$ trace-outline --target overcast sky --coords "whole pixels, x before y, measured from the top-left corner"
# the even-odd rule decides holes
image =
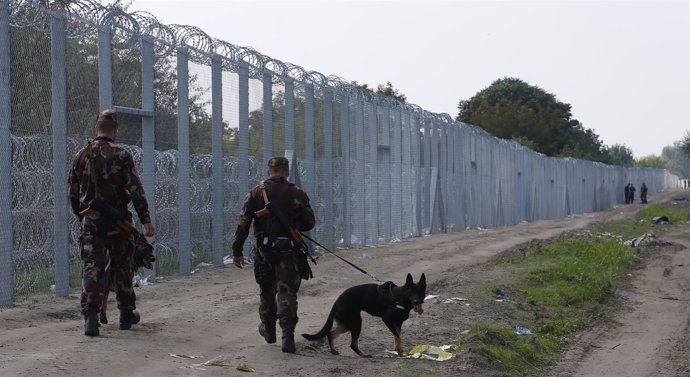
[[[681,139],[690,126],[690,1],[398,1],[323,1],[135,0],[130,11],[147,11],[166,24],[183,24],[197,26],[211,36],[239,46],[250,46],[262,54],[312,70],[375,86],[389,81],[412,102],[430,111],[457,116],[457,101],[470,98],[499,77],[516,77],[556,95],[558,100],[571,104],[573,117],[599,135],[605,144],[624,144],[632,149],[636,158],[652,154],[659,155],[663,147]]]

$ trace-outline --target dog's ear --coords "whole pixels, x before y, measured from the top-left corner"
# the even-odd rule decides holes
[[[423,272],[419,280],[418,284],[425,289],[426,287],[426,280],[425,275]]]
[[[414,285],[414,282],[411,274],[409,273],[408,272],[406,279],[405,287],[406,286],[410,286]]]

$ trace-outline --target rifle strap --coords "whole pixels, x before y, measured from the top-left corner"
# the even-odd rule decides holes
[[[266,189],[265,182],[266,181],[261,181],[259,187],[264,201],[265,205],[268,205],[269,202]]]

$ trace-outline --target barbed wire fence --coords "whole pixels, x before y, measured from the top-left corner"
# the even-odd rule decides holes
[[[120,113],[119,141],[133,154],[149,199],[156,228],[156,275],[186,274],[203,264],[222,266],[226,261],[244,194],[265,176],[267,158],[281,154],[291,159],[291,178],[309,194],[318,220],[312,235],[329,248],[347,248],[384,244],[424,234],[513,225],[523,221],[560,218],[573,214],[603,210],[623,201],[623,186],[628,182],[645,182],[652,193],[677,185],[678,178],[661,169],[626,169],[582,160],[550,158],[451,118],[353,86],[343,78],[328,76],[213,38],[194,26],[161,24],[150,13],[129,13],[88,0],[55,2],[32,0],[0,0],[0,306],[11,305],[19,298],[37,294],[67,295],[70,289],[79,287],[79,224],[67,207],[67,174],[72,156],[93,137],[97,111],[113,107]]]

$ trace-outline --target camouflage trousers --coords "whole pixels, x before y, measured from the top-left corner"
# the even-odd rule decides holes
[[[298,310],[297,294],[302,280],[298,272],[296,257],[294,252],[278,253],[264,253],[268,260],[263,258],[254,249],[255,258],[254,271],[256,280],[260,287],[260,300],[259,313],[261,321],[265,323],[275,323],[277,319],[282,329],[293,329],[298,320],[297,308]]]
[[[136,298],[132,285],[134,272],[132,268],[133,252],[132,245],[129,239],[116,230],[109,232],[104,236],[99,233],[95,222],[85,217],[82,229],[81,254],[82,264],[81,274],[82,278],[82,290],[81,301],[82,313],[92,310],[98,312],[101,304],[101,299],[112,285],[116,293],[117,306],[122,311],[134,310]]]

